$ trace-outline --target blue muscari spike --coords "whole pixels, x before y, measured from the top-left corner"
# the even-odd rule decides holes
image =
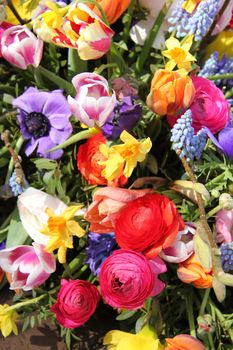
[[[223,243],[220,248],[220,255],[221,259],[222,267],[224,271],[224,272],[228,272],[233,271],[233,244],[232,242],[230,243]]]
[[[29,186],[29,185],[25,178],[24,179],[24,187],[23,187],[16,182],[16,172],[15,170],[12,174],[12,175],[9,180],[9,185],[14,196],[16,197],[24,192]]]

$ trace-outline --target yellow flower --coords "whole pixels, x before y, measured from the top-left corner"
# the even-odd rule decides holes
[[[6,337],[10,335],[12,331],[16,336],[18,333],[17,327],[16,325],[16,321],[18,317],[18,316],[17,312],[8,305],[6,304],[2,305],[0,305],[0,329],[2,333],[3,336]]]
[[[105,166],[101,174],[109,181],[111,181],[122,174],[122,170],[125,177],[129,178],[137,164],[137,162],[141,162],[145,160],[146,154],[151,150],[152,144],[150,138],[144,140],[139,142],[125,130],[121,133],[120,138],[124,143],[124,144],[112,146],[110,148],[105,144],[100,145],[100,151],[108,160],[99,163]]]
[[[78,206],[72,206],[67,208],[58,216],[54,213],[52,209],[48,208],[46,210],[47,215],[49,216],[47,224],[41,231],[44,234],[49,236],[50,238],[46,247],[44,251],[51,253],[58,248],[58,259],[60,263],[66,263],[66,254],[67,248],[73,248],[73,236],[81,237],[86,233],[75,220],[71,220],[74,216],[77,211],[83,206],[80,205]]]
[[[20,0],[13,0],[11,1],[15,9],[17,9],[17,12],[23,20],[27,20],[26,21],[31,19],[31,12],[27,10],[31,2],[31,0],[28,0],[23,2]],[[5,21],[13,25],[17,25],[20,24],[18,20],[15,16],[11,10],[7,5],[6,8],[6,16],[7,16]]]
[[[61,27],[61,26],[64,22],[64,15],[67,13],[69,6],[64,7],[60,7],[52,1],[46,1],[46,6],[52,11],[47,11],[43,13],[40,17],[44,19],[45,22],[50,29],[55,29]]]
[[[172,71],[176,66],[177,65],[179,69],[184,69],[188,71],[190,70],[191,66],[191,62],[196,61],[195,57],[190,54],[189,51],[192,45],[193,39],[193,35],[189,35],[191,36],[188,36],[180,43],[178,39],[171,37],[170,38],[166,40],[165,44],[168,50],[162,51],[163,56],[164,56],[170,59],[167,63],[165,67],[166,70],[168,70]]]
[[[218,52],[220,57],[222,58],[223,55],[226,54],[227,58],[231,58],[233,55],[233,31],[222,31],[212,43],[207,46],[206,55],[208,57],[215,51],[217,51]]]
[[[202,0],[185,0],[182,5],[182,8],[187,12],[191,14],[192,14],[196,7]]]
[[[164,348],[157,338],[156,334],[146,324],[140,332],[136,334],[132,334],[116,330],[111,331],[106,334],[103,341],[104,345],[108,345],[108,350],[163,350]]]

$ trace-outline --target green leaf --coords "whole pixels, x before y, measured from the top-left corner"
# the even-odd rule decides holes
[[[88,61],[81,60],[79,56],[78,55],[77,49],[75,49],[69,48],[68,53],[68,76],[70,80],[77,74],[88,71],[88,66],[87,68],[88,62]]]
[[[147,314],[142,315],[136,322],[135,327],[135,332],[138,333],[142,328],[146,322],[145,321],[147,317]]]
[[[41,170],[39,169],[54,170],[57,166],[57,162],[53,160],[51,160],[44,158],[39,158],[41,159],[37,159],[33,161],[37,168],[37,169]]]
[[[21,222],[19,217],[18,210],[15,210],[15,211],[11,219],[8,232],[6,243],[6,248],[14,247],[19,245],[23,245],[27,242],[26,241],[30,239]]]
[[[200,261],[201,265],[206,269],[211,269],[212,267],[212,252],[207,238],[204,229],[199,225],[198,224],[197,229],[194,238],[194,249],[199,261]]]
[[[132,317],[132,316],[136,314],[137,310],[130,310],[128,311],[124,311],[119,315],[116,317],[116,320],[120,321],[125,320]]]

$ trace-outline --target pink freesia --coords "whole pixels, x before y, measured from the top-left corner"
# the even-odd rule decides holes
[[[6,22],[2,22],[0,26],[0,57],[2,57],[1,48],[1,41],[4,31],[9,28],[13,26],[11,24]]]
[[[48,278],[56,269],[56,264],[55,257],[51,254],[44,251],[44,246],[33,242],[33,246],[19,246],[2,250],[0,253],[0,267],[6,272],[10,272],[12,279],[10,289],[22,289],[25,291],[31,290],[35,287],[40,285],[45,282]]]
[[[70,108],[71,112],[83,123],[89,127],[93,127],[95,124],[99,126],[104,125],[111,115],[116,103],[116,97],[114,91],[111,96],[109,86],[107,80],[101,76],[95,73],[87,73],[89,72],[76,75],[72,80],[72,82],[75,88],[77,93],[74,99],[68,95],[68,101]]]
[[[177,236],[176,236],[175,240],[170,247],[163,249],[161,253],[160,252],[160,257],[164,260],[171,263],[179,263],[184,261],[188,259],[192,254],[194,250],[193,237],[195,233],[196,229],[196,228],[195,224],[191,223],[186,223],[185,226],[184,230],[178,232]]]
[[[2,36],[0,44],[1,46],[2,56],[10,63],[22,69],[27,69],[28,65],[33,65],[34,67],[38,67],[40,63],[42,57],[43,49],[43,41],[39,39],[31,32],[29,28],[21,25],[16,26],[12,26],[5,30]]]
[[[230,210],[222,209],[217,213],[216,218],[216,228],[217,234],[216,238],[218,243],[231,243],[233,240],[233,230],[232,232],[233,226],[233,210]]]
[[[148,193],[153,192],[153,191],[148,189],[142,190],[132,190],[119,188],[109,187],[105,187],[98,190],[94,193],[92,203],[85,214],[85,219],[91,223],[90,227],[90,231],[97,233],[105,233],[114,231],[116,217],[119,211],[129,202],[143,196]]]
[[[105,302],[113,307],[122,308],[129,310],[141,308],[148,297],[156,295],[162,291],[164,287],[164,283],[158,280],[158,274],[166,271],[166,266],[158,256],[154,260],[148,261],[142,254],[129,250],[121,249],[114,252],[111,256],[106,259],[101,267],[99,278],[101,292]]]

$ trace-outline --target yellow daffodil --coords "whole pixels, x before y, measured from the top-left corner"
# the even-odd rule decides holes
[[[102,172],[102,174],[107,180],[112,181],[123,173],[127,178],[130,177],[133,171],[137,164],[137,162],[141,162],[145,160],[146,154],[151,150],[152,144],[150,138],[148,138],[142,141],[138,141],[125,130],[121,133],[120,138],[124,143],[124,144],[109,147],[105,144],[100,145],[100,151],[108,160],[99,163],[105,167]]]
[[[188,36],[180,43],[178,39],[171,37],[167,40],[166,40],[165,44],[168,50],[162,51],[163,56],[164,56],[170,59],[169,60],[166,65],[164,69],[172,71],[176,66],[177,65],[179,69],[184,69],[188,71],[190,70],[191,66],[191,62],[196,61],[195,57],[190,54],[189,51],[192,45],[193,39],[193,35],[189,35],[191,36]]]
[[[108,345],[108,350],[163,350],[164,348],[157,338],[157,337],[154,331],[150,329],[146,324],[140,332],[136,334],[132,334],[116,330],[111,331],[106,334],[103,341],[104,345]]]
[[[18,317],[18,316],[17,312],[8,305],[6,304],[2,305],[0,305],[0,329],[2,333],[3,336],[5,337],[9,336],[12,332],[16,335],[18,334],[17,326],[16,325],[16,321]]]
[[[31,0],[28,0],[23,2],[20,0],[11,0],[12,3],[17,12],[21,18],[22,19],[26,21],[31,19],[31,13],[28,9],[31,2]],[[7,5],[6,8],[6,19],[5,21],[13,25],[17,25],[20,24],[20,23],[11,10]]]
[[[52,11],[47,11],[43,13],[40,17],[44,19],[45,22],[50,29],[55,29],[61,27],[61,26],[64,22],[64,17],[68,10],[69,6],[64,7],[60,7],[55,3],[51,1],[46,1],[46,6]]]
[[[41,231],[44,234],[50,237],[47,245],[44,251],[51,253],[58,248],[58,259],[60,263],[66,263],[66,254],[67,248],[73,248],[73,236],[82,237],[85,233],[85,232],[76,221],[72,220],[76,213],[81,207],[81,205],[78,206],[72,206],[65,209],[61,214],[57,216],[52,209],[48,208],[46,210],[47,215],[49,216],[47,224]]]
[[[231,58],[233,55],[233,31],[229,31],[222,31],[217,37],[214,41],[207,46],[206,54],[206,58],[207,58],[215,51],[219,52],[219,56],[221,59],[223,55],[226,54],[227,58]]]
[[[185,0],[182,5],[182,8],[187,12],[191,14],[192,14],[196,7],[201,1],[206,1],[204,0]]]

